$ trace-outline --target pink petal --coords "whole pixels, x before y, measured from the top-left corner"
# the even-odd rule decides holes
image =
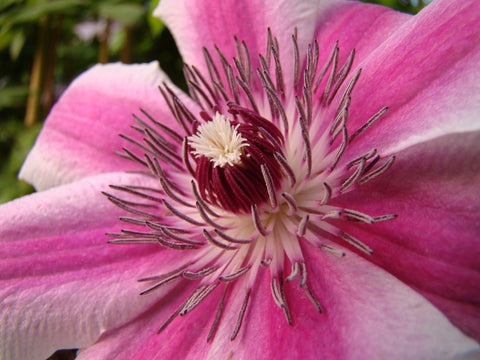
[[[217,45],[229,61],[237,54],[234,39],[235,34],[240,41],[244,40],[248,46],[253,69],[259,66],[258,54],[265,54],[267,27],[271,29],[274,36],[278,37],[280,49],[288,49],[288,55],[284,57],[283,65],[285,70],[286,78],[291,78],[293,66],[293,57],[290,51],[292,47],[292,35],[296,26],[302,30],[298,33],[300,42],[302,46],[302,51],[306,50],[306,44],[313,38],[317,17],[324,20],[327,15],[323,10],[331,7],[331,1],[278,2],[273,0],[267,1],[238,1],[232,0],[224,1],[220,4],[206,1],[193,3],[189,1],[163,0],[155,12],[168,26],[175,38],[184,62],[198,67],[204,74],[208,74],[204,61],[202,50],[204,46],[216,57],[216,52],[213,45]]]
[[[288,87],[292,84],[294,64],[292,35],[297,27],[301,65],[306,59],[307,44],[312,43],[315,38],[319,40],[320,54],[320,65],[327,58],[336,40],[340,40],[340,46],[348,50],[341,53],[340,61],[344,61],[353,47],[357,48],[357,58],[363,58],[382,42],[401,24],[411,17],[384,7],[346,1],[318,0],[302,1],[251,1],[245,2],[232,0],[222,1],[222,5],[212,2],[199,2],[163,0],[155,12],[168,26],[175,38],[185,63],[194,65],[208,75],[201,49],[205,46],[216,58],[215,43],[229,60],[238,54],[233,39],[236,35],[240,41],[244,40],[248,47],[253,69],[259,67],[258,54],[265,54],[267,28],[271,28],[273,36],[278,37],[283,76]]]
[[[368,258],[384,268],[403,281],[419,290],[436,305],[465,333],[480,340],[480,249],[478,238],[480,231],[480,200],[478,193],[480,178],[480,132],[464,134],[450,135],[406,149],[398,153],[396,163],[386,174],[334,201],[340,206],[365,212],[373,216],[394,213],[398,215],[396,220],[365,226],[352,224],[344,230],[363,241],[374,250],[374,254]]]
[[[168,291],[168,287],[156,292],[154,296],[139,296],[139,292],[145,289],[145,284],[136,282],[139,278],[154,275],[165,266],[170,267],[178,253],[174,251],[161,251],[159,246],[151,245],[136,246],[107,244],[106,232],[116,231],[120,227],[118,216],[125,213],[108,202],[99,190],[108,190],[107,184],[152,185],[152,180],[121,173],[108,173],[15,200],[0,207],[0,238],[2,242],[0,249],[0,302],[0,358],[22,360],[45,359],[58,348],[74,348],[90,346],[105,331],[118,326],[141,313]]]
[[[343,258],[335,258],[307,245],[308,262],[316,266],[308,270],[313,290],[322,303],[324,314],[318,314],[304,292],[294,283],[286,285],[286,293],[294,321],[293,326],[287,325],[283,313],[271,299],[269,287],[269,271],[263,269],[250,301],[240,333],[236,340],[229,341],[245,291],[237,286],[229,296],[219,328],[211,345],[205,341],[215,314],[216,303],[220,295],[214,293],[195,310],[183,318],[177,318],[159,336],[155,332],[167,316],[161,307],[152,310],[125,326],[107,333],[96,345],[80,354],[79,360],[114,358],[119,360],[128,359],[171,359],[186,358],[225,359],[231,357],[242,359],[319,359],[448,359],[467,354],[478,357],[480,350],[477,343],[461,334],[438,310],[417,293],[374,265],[352,253]]]
[[[478,65],[480,61],[480,28],[478,24],[480,17],[480,3],[476,1],[453,2],[440,0],[434,2],[393,32],[390,37],[356,65],[363,70],[352,96],[352,104],[350,108],[349,128],[352,133],[372,115],[385,106],[389,107],[387,114],[351,144],[350,154],[364,152],[376,147],[382,154],[392,154],[411,145],[450,133],[478,130],[480,126],[478,114],[480,110],[480,71]]]
[[[126,170],[134,168],[135,164],[114,154],[126,146],[133,148],[127,141],[119,137],[119,133],[138,137],[137,132],[129,127],[134,124],[132,112],[145,119],[139,108],[145,109],[158,120],[177,130],[178,128],[165,103],[157,87],[163,81],[168,81],[167,77],[159,68],[155,61],[149,64],[133,65],[115,64],[97,65],[76,79],[65,92],[48,117],[41,133],[21,170],[20,178],[30,182],[39,190],[74,181],[87,176],[112,171]]]

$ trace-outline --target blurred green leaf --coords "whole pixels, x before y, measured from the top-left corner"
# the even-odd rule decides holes
[[[5,10],[12,5],[14,5],[22,2],[22,0],[2,0],[0,3],[0,11],[4,11]]]
[[[16,175],[20,169],[21,165],[24,161],[25,158],[32,147],[40,131],[43,124],[39,123],[34,126],[30,128],[23,127],[16,133],[15,140],[7,165],[6,171],[11,174]]]
[[[14,32],[12,31],[1,31],[4,29],[0,30],[0,51],[1,51],[10,45],[13,40],[14,36]]]
[[[99,5],[98,10],[98,14],[106,18],[112,19],[120,22],[126,25],[132,25],[139,22],[144,16],[146,12],[144,7],[140,4],[136,3],[118,3],[113,1],[111,2],[103,2]]]
[[[19,181],[15,175],[7,174],[0,174],[0,204],[10,201],[27,194],[34,192],[34,188],[30,185],[22,181]]]
[[[14,32],[13,38],[10,44],[10,55],[12,59],[12,60],[16,60],[20,54],[21,51],[25,43],[26,39],[25,32],[21,29]]]
[[[0,88],[0,111],[4,108],[8,108],[20,106],[24,106],[27,97],[29,92],[28,86],[13,86],[9,87]]]
[[[33,145],[36,138],[41,128],[41,124],[37,124],[31,128],[25,128],[22,123],[12,120],[0,123],[0,145],[5,145],[13,141],[13,144],[8,151],[9,155],[7,159],[3,159],[0,174],[0,204],[35,191],[32,186],[24,182],[17,179],[17,175],[24,160]]]
[[[159,3],[159,0],[151,0],[150,3],[147,20],[151,33],[155,36],[159,36],[164,29],[165,25],[160,19],[153,15],[153,11],[155,10]]]
[[[38,2],[34,4],[28,4],[21,6],[14,6],[11,10],[4,13],[0,18],[0,25],[4,26],[4,32],[6,28],[8,31],[13,25],[27,23],[36,23],[42,16],[55,13],[64,13],[75,9],[75,8],[88,5],[89,1],[75,0],[51,0],[46,2]]]

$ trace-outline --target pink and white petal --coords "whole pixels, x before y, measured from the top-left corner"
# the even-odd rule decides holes
[[[408,148],[398,153],[394,166],[384,175],[346,195],[333,200],[336,205],[365,212],[373,216],[394,213],[398,215],[398,219],[372,225],[362,226],[357,224],[341,225],[345,231],[362,240],[375,251],[370,259],[406,283],[421,291],[451,319],[453,323],[469,335],[480,341],[480,244],[478,236],[480,232],[480,200],[479,196],[480,172],[480,132],[449,135]]]
[[[179,127],[171,115],[158,89],[161,82],[167,82],[173,87],[156,62],[147,64],[127,65],[119,63],[95,66],[77,78],[64,93],[49,115],[33,149],[28,156],[20,172],[20,178],[31,183],[39,190],[71,182],[87,176],[113,171],[121,171],[136,168],[135,163],[115,155],[116,150],[120,152],[126,146],[132,149],[133,145],[119,137],[119,133],[139,137],[138,133],[129,127],[134,124],[132,112],[145,119],[139,108],[144,109],[164,124],[178,131]]]
[[[290,84],[293,71],[292,34],[297,26],[299,30],[298,36],[302,57],[306,49],[306,45],[312,41],[317,22],[327,21],[328,10],[337,3],[333,0],[285,1],[272,0],[266,1],[242,1],[230,0],[221,2],[195,1],[162,0],[155,12],[168,26],[172,32],[178,46],[184,62],[198,67],[204,74],[208,74],[201,48],[206,47],[216,58],[214,46],[216,44],[230,62],[234,56],[238,57],[234,39],[236,35],[240,41],[244,40],[248,47],[253,69],[259,67],[258,53],[265,54],[267,33],[267,28],[272,29],[272,34],[278,38],[283,70],[286,83]]]
[[[440,0],[434,2],[404,24],[357,66],[363,69],[362,74],[352,95],[352,104],[350,108],[349,127],[351,133],[361,126],[371,116],[385,106],[389,107],[388,113],[351,144],[347,157],[376,148],[385,154],[392,154],[414,144],[450,133],[472,131],[480,129],[480,70],[478,66],[480,59],[480,29],[477,24],[480,18],[480,3],[476,1],[453,2]]]
[[[355,50],[354,66],[370,55],[370,54],[393,34],[398,28],[411,19],[411,15],[395,11],[388,7],[371,4],[367,4],[359,1],[336,1],[336,6],[328,10],[326,19],[318,19],[314,38],[319,42],[319,68],[321,68],[327,61],[336,42],[338,42],[339,52],[339,66],[343,65],[353,49]],[[298,31],[303,31],[301,26]]]
[[[0,258],[0,297],[2,305],[0,309],[0,359],[43,360],[57,349],[85,347],[95,342],[103,332],[120,325],[144,311],[156,300],[168,292],[168,287],[149,297],[138,296],[146,286],[136,281],[140,278],[156,274],[165,266],[173,266],[177,252],[167,252],[154,245],[109,245],[105,232],[118,232],[120,224],[118,218],[124,212],[108,202],[99,190],[107,190],[108,183],[151,186],[152,179],[120,173],[109,173],[92,177],[15,200],[0,207]]]
[[[95,345],[80,354],[79,360],[98,360],[106,358],[114,358],[119,360],[196,358],[217,359],[273,359],[278,358],[327,359],[446,359],[474,357],[480,355],[480,349],[477,343],[461,334],[441,313],[424,298],[394,277],[357,255],[349,252],[345,258],[334,257],[306,245],[307,262],[312,265],[308,270],[313,290],[322,303],[324,314],[319,314],[305,294],[296,284],[286,284],[286,293],[294,321],[292,326],[287,325],[284,315],[272,299],[270,292],[270,275],[268,269],[262,269],[257,285],[252,294],[239,335],[233,342],[230,338],[245,294],[244,289],[235,285],[234,291],[229,294],[219,328],[212,343],[207,343],[206,338],[215,314],[216,303],[221,291],[211,295],[191,313],[183,318],[177,318],[159,336],[155,332],[166,317],[162,307],[152,308],[140,318],[123,327],[112,331]]]

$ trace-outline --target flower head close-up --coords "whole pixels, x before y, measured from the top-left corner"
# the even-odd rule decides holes
[[[377,5],[342,0],[215,2],[162,0],[154,13],[170,28],[185,64],[183,69],[188,91],[181,90],[168,79],[157,62],[129,65],[117,63],[94,66],[75,80],[54,106],[18,176],[35,186],[37,192],[0,206],[0,302],[0,359],[45,359],[57,349],[79,349],[76,359],[473,359],[480,357],[480,99],[480,4],[475,1],[435,0],[415,17]]]

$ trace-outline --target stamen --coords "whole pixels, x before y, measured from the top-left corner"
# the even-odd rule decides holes
[[[272,47],[272,42],[273,44],[272,37],[272,33],[270,28],[268,28],[267,31],[267,41],[265,54],[266,56],[266,63],[265,61],[267,72],[270,66],[270,55]]]
[[[191,90],[189,91],[192,93],[199,94],[206,104],[207,109],[208,108],[212,108],[214,106],[213,105],[208,96],[197,82],[192,80],[188,80],[188,84]],[[200,100],[197,95],[196,100],[197,104],[198,104],[203,108],[204,108],[201,101]]]
[[[109,244],[155,244],[159,242],[155,239],[135,238],[119,238],[117,239],[113,239],[108,241]]]
[[[162,123],[158,121],[144,109],[140,107],[140,111],[157,127],[164,133],[170,137],[172,139],[179,143],[181,143],[182,139],[183,138],[170,128]]]
[[[307,166],[307,178],[310,177],[312,166],[312,152],[308,128],[305,117],[305,113],[299,110],[303,109],[298,98],[299,97],[295,97],[295,101],[298,109],[301,114],[299,118],[299,122],[301,126],[302,130],[301,135],[302,133],[302,137],[304,144],[304,153]]]
[[[360,76],[362,69],[358,69],[353,75],[346,89],[338,106],[336,114],[337,112],[337,115],[344,106],[350,96]]]
[[[181,219],[194,225],[200,226],[204,226],[205,224],[194,219],[182,213],[172,206],[167,200],[163,199],[163,202],[170,212]]]
[[[336,219],[340,218],[341,214],[341,211],[335,210],[328,212],[324,214],[321,218],[322,221],[329,219]]]
[[[377,149],[374,148],[368,152],[352,160],[348,165],[349,168],[357,164],[362,161],[362,159],[368,160],[374,156],[376,155]]]
[[[122,148],[123,152],[124,150],[126,154],[123,154],[118,152],[114,153],[122,157],[133,161],[139,164],[143,167],[147,167],[147,165],[145,162],[132,152],[126,148]]]
[[[254,111],[258,113],[259,111],[253,95],[248,84],[243,80],[237,77],[236,79],[238,83],[243,90],[246,95]]]
[[[183,277],[189,280],[196,280],[207,276],[213,273],[217,270],[218,270],[218,266],[213,266],[201,270],[196,272],[184,271],[182,274]]]
[[[347,75],[351,68],[355,54],[355,50],[354,48],[351,52],[344,65],[340,70],[336,76],[336,83],[334,88],[331,93],[330,97],[328,101],[328,104],[330,104],[335,96],[338,90],[344,81]]]
[[[321,244],[320,247],[320,249],[333,255],[337,257],[343,257],[345,256],[345,252],[341,250],[326,244]]]
[[[236,103],[240,103],[239,102],[238,90],[236,86],[235,78],[232,67],[231,66],[225,56],[219,48],[215,44],[215,49],[222,65],[225,75],[226,76],[230,91],[234,98]]]
[[[245,244],[250,243],[253,241],[250,239],[241,239],[235,238],[223,232],[218,229],[213,230],[221,237],[225,240],[230,242],[240,244]]]
[[[198,69],[194,66],[192,66],[192,69],[194,73],[200,80],[202,84],[207,90],[213,100],[214,99],[216,102],[218,99],[218,93],[217,93],[213,90],[215,89],[211,87],[208,82]]]
[[[192,167],[188,159],[189,155],[188,146],[188,140],[186,136],[183,141],[182,154],[183,163],[185,167],[191,176],[195,178],[195,172]]]
[[[326,182],[324,182],[322,183],[324,190],[324,195],[321,201],[321,205],[324,205],[330,201],[332,194],[333,190],[331,186]]]
[[[168,227],[155,225],[154,223],[147,221],[146,225],[154,229],[158,229],[161,231],[168,237],[175,240],[180,241],[187,244],[198,245],[204,245],[204,243],[200,241],[193,240],[176,234],[168,229]]]
[[[364,124],[352,134],[349,141],[352,142],[356,137],[360,135],[371,126],[381,117],[388,111],[388,107],[385,107],[380,110],[374,115]]]
[[[214,238],[206,229],[203,229],[203,234],[206,240],[212,244],[225,250],[235,250],[239,248],[237,246],[233,246],[222,243]]]
[[[196,249],[199,248],[195,245],[186,244],[169,241],[160,237],[158,237],[157,240],[161,245],[167,248],[177,250],[187,250]]]
[[[227,275],[220,276],[219,279],[220,280],[225,281],[227,282],[232,281],[237,279],[250,270],[250,267],[248,266],[241,268],[235,272],[231,274]]]
[[[235,340],[241,327],[245,313],[246,309],[248,305],[249,298],[251,293],[251,289],[249,288],[246,292],[244,299],[239,312],[235,326],[233,332],[231,336],[231,341]]]
[[[314,93],[318,88],[323,78],[331,64],[335,56],[335,54],[338,54],[338,41],[336,41],[327,61],[324,65],[324,66],[319,73],[317,80],[314,85],[313,89]]]
[[[271,102],[270,106],[276,111],[278,112],[282,121],[285,133],[288,134],[288,131],[289,127],[287,117],[281,101],[278,97],[276,91],[269,87],[267,87],[262,81],[262,85],[264,85],[264,90],[266,90],[266,92]]]
[[[307,227],[307,224],[309,219],[309,215],[308,214],[304,217],[302,218],[298,226],[297,232],[297,236],[301,237],[305,235]]]
[[[184,307],[188,300],[188,297],[165,321],[161,326],[157,332],[157,334],[160,334],[173,320],[177,317]]]
[[[299,287],[305,287],[307,280],[307,275],[306,266],[304,262],[300,262],[299,264],[300,270],[300,276],[299,283]]]
[[[398,215],[394,214],[390,214],[388,215],[384,215],[373,217],[373,221],[376,223],[377,222],[381,222],[385,221],[392,220],[398,217]]]
[[[395,158],[395,156],[391,156],[383,165],[380,166],[376,169],[368,173],[359,179],[358,184],[363,184],[369,181],[382,174],[386,171],[393,165]]]
[[[347,191],[351,186],[355,184],[360,177],[364,172],[366,161],[365,159],[362,159],[357,168],[346,180],[344,180],[340,188],[340,193],[343,193]]]
[[[286,302],[283,285],[283,281],[281,276],[279,276],[277,280],[277,277],[272,277],[270,284],[271,286],[271,291],[274,299],[276,303],[283,311],[286,318],[288,324],[292,326],[292,320],[290,312],[288,306]]]
[[[373,254],[373,250],[365,244],[352,236],[346,233],[342,232],[340,232],[339,236],[350,244],[361,250],[369,255]]]
[[[275,71],[277,90],[283,99],[285,95],[285,87],[284,83],[282,70],[279,55],[279,47],[277,38],[274,38],[274,40],[272,48],[271,48],[275,64]]]
[[[304,286],[304,288],[306,293],[309,298],[319,313],[322,313],[322,310],[320,304],[310,289],[306,283]]]
[[[160,177],[160,183],[166,195],[167,195],[172,199],[177,202],[187,207],[191,207],[193,208],[194,206],[186,201],[180,198],[175,194],[173,193],[165,180],[166,179],[162,177],[161,179]]]
[[[207,68],[209,73],[210,79],[217,89],[219,87],[224,90],[224,88],[223,83],[218,70],[212,57],[208,50],[204,47],[203,46],[202,50]]]
[[[333,171],[338,163],[338,162],[343,154],[347,146],[348,140],[348,138],[347,129],[345,125],[342,129],[342,142],[339,147],[336,155],[331,165],[330,170],[331,171]]]
[[[266,230],[261,222],[260,216],[257,205],[255,204],[254,203],[251,207],[251,211],[254,225],[257,231],[258,232],[262,235],[265,236],[269,234],[271,232]]]
[[[142,216],[148,219],[153,219],[157,218],[157,216],[153,214],[136,209],[132,206],[141,207],[152,207],[156,208],[156,206],[152,204],[146,204],[130,202],[126,201],[107,193],[102,191],[101,193],[107,197],[107,199],[117,206],[126,211],[137,215]]]
[[[375,221],[375,219],[369,215],[355,210],[349,209],[343,209],[343,212],[346,217],[348,221],[354,221],[364,223],[373,224]]]
[[[276,196],[276,192],[274,186],[273,180],[271,174],[266,165],[267,164],[261,164],[261,169],[264,180],[267,190],[270,202],[272,209],[277,209],[278,207],[278,201]]]
[[[293,76],[294,83],[293,85],[295,90],[299,89],[298,88],[300,75],[299,72],[299,56],[300,58],[299,52],[299,48],[297,38],[297,28],[295,28],[294,33],[292,36],[293,45],[294,53],[294,69],[293,73],[294,77]]]
[[[288,177],[290,184],[291,188],[293,188],[296,184],[296,180],[295,173],[281,153],[275,152],[274,155],[275,158],[281,167],[283,172]]]
[[[140,295],[143,295],[152,291],[153,290],[170,283],[178,279],[182,276],[182,273],[175,273],[160,281],[154,284],[141,292],[140,291]],[[142,279],[138,281],[145,281],[147,280]]]
[[[210,329],[209,333],[207,337],[207,342],[210,342],[213,338],[215,334],[219,322],[224,309],[224,303],[226,294],[228,287],[228,282],[227,284],[224,288],[221,298],[218,305],[215,317]]]
[[[333,65],[323,94],[321,100],[322,104],[326,105],[327,104],[327,100],[329,96],[330,91],[335,79],[335,76],[338,64],[338,57],[339,51],[338,47],[336,48],[335,48],[333,60]]]
[[[291,194],[284,192],[281,195],[286,201],[289,208],[287,215],[291,216],[295,214],[297,211],[297,206],[296,202],[294,198]]]
[[[184,316],[189,312],[196,308],[219,284],[219,282],[215,282],[207,286],[190,298],[190,299],[185,305],[181,312],[179,314],[180,316]]]
[[[220,225],[212,220],[208,215],[205,208],[204,209],[201,203],[197,201],[196,203],[196,207],[200,215],[205,222],[213,227],[217,228],[218,229],[226,229],[226,227]]]
[[[138,190],[144,190],[153,192],[160,193],[160,191],[156,189],[145,187],[134,186],[120,185],[109,185],[109,187],[115,190],[117,190],[125,192],[150,200],[158,202],[161,202],[161,198],[156,197],[152,196]]]
[[[201,206],[202,209],[207,213],[208,213],[213,216],[218,217],[219,217],[219,215],[213,211],[201,197],[198,191],[197,185],[196,184],[194,180],[191,181],[192,187],[192,193],[193,193],[196,200]]]

